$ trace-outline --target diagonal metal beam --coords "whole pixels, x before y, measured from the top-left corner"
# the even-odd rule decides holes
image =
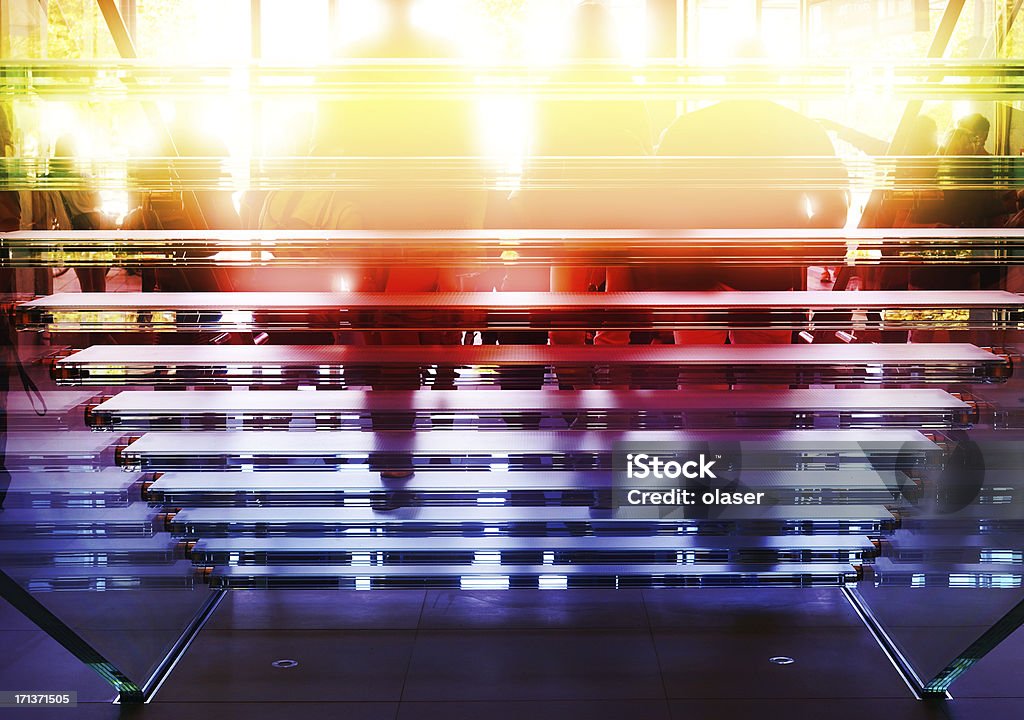
[[[943,57],[947,49],[953,33],[967,0],[949,0],[926,55],[927,59],[939,59]],[[923,100],[915,99],[908,102],[889,147],[888,155],[898,155],[902,153],[914,120],[920,113],[923,106]],[[943,75],[931,75],[930,80],[940,80]]]
[[[881,649],[909,689],[917,700],[925,700],[924,684],[911,663],[892,640],[880,622],[875,618],[868,605],[854,587],[845,586],[841,588],[841,592],[875,640]]]
[[[137,58],[137,53],[133,41],[115,0],[97,0],[97,4],[103,16],[116,48],[121,57],[127,59]]]
[[[967,0],[949,0],[926,55],[930,59],[939,59],[944,55]],[[923,106],[923,100],[909,100],[888,148],[887,155],[901,155],[904,149],[915,118],[919,115]],[[860,221],[858,227],[878,227],[874,222],[884,197],[884,191],[876,189],[871,192]],[[833,286],[833,290],[845,290],[853,273],[851,266],[847,265],[842,267]],[[930,75],[931,80],[940,80],[941,76]]]
[[[1006,25],[1003,29],[1003,37],[1005,41],[1006,34],[1008,35],[1023,4],[1022,0],[1016,0],[1016,1],[1008,17]]]
[[[939,59],[944,55],[963,9],[966,0],[949,0],[926,55],[930,59]],[[908,102],[888,148],[887,155],[902,155],[915,119],[920,113],[923,106],[923,100],[915,99]],[[874,226],[873,219],[878,216],[878,211],[884,196],[884,191],[874,189],[870,195],[858,227]],[[940,80],[941,76],[932,75],[929,79]],[[872,218],[871,222],[865,224],[866,218]],[[833,289],[844,289],[835,286]]]
[[[221,589],[209,590],[209,595],[173,644],[158,664],[150,676],[142,685],[142,697],[145,703],[150,702],[156,693],[184,655],[190,646],[226,596],[228,591]]]
[[[117,690],[120,701],[125,703],[142,702],[144,698],[142,689],[88,643],[69,626],[51,612],[30,593],[0,569],[0,595],[31,620],[78,659],[95,671]]]
[[[262,0],[250,0],[250,55],[252,59],[259,60],[262,56]],[[329,7],[331,12],[330,29],[332,40],[336,21],[336,3],[332,1]]]
[[[1015,21],[1021,9],[1024,4],[1024,0],[1016,0],[1007,19],[1005,26],[1001,30],[999,46],[997,48],[997,53],[1001,53],[1003,44],[1011,31]]]
[[[1024,2],[1024,0],[1014,0],[1014,3],[1005,17],[1005,22],[1001,25],[997,26],[995,32],[987,40],[980,54],[982,58],[986,57],[992,47],[993,41],[995,42],[995,54],[997,58],[1001,55],[1005,42],[1011,31],[1018,15]]]
[[[226,595],[227,590],[211,590],[202,605],[176,640],[162,658],[150,676],[140,685],[132,680],[79,635],[76,631],[55,615],[28,591],[0,569],[0,595],[79,660],[94,670],[118,692],[117,702],[121,704],[136,704],[149,702],[175,667]]]
[[[956,679],[970,668],[1016,630],[1024,624],[1024,600],[1022,600],[991,626],[933,678],[923,686],[924,693],[931,695],[940,695],[945,693]]]

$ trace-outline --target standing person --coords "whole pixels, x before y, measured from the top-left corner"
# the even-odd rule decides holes
[[[604,167],[603,158],[646,158],[653,154],[653,134],[646,104],[642,101],[568,96],[539,102],[536,107],[527,163],[524,174],[524,189],[515,199],[527,227],[574,230],[632,228],[642,225],[642,206],[646,191],[621,186],[618,167]],[[597,0],[586,0],[575,5],[569,22],[571,34],[567,57],[574,66],[554,72],[552,81],[598,87],[628,80],[628,72],[609,66],[622,55],[615,37],[615,18],[605,3]],[[558,292],[588,292],[627,289],[631,273],[630,269],[583,266],[552,265],[548,279],[530,270],[521,270],[514,288]],[[593,384],[588,372],[573,368],[555,368],[560,387],[581,389]],[[587,329],[557,330],[548,333],[551,345],[580,345],[586,343]],[[594,335],[594,344],[629,344],[630,331],[601,331]],[[613,385],[626,384],[626,378],[614,378]]]
[[[19,231],[21,220],[21,203],[18,191],[14,190],[2,190],[0,194],[0,232]],[[0,103],[0,158],[6,158],[9,150],[13,151],[15,147],[13,127],[9,112],[9,106]],[[10,268],[0,268],[0,294],[10,293],[14,291],[14,270]],[[0,246],[0,258],[8,259],[8,250]],[[5,168],[0,170],[0,179],[7,180],[7,172]]]
[[[600,158],[651,156],[653,149],[652,129],[646,105],[642,101],[611,99],[579,99],[571,98],[542,101],[538,106],[524,183],[528,187],[519,196],[525,222],[535,228],[606,229],[637,227],[641,223],[638,217],[642,190],[587,188],[584,183],[600,180],[615,180],[613,168],[609,171],[600,166]],[[620,49],[614,35],[614,17],[603,1],[587,0],[576,4],[571,19],[571,39],[568,58],[582,66],[557,73],[556,79],[564,82],[611,83],[624,80],[625,71],[605,67],[603,62],[619,59]],[[550,290],[557,292],[588,292],[604,287],[614,290],[628,270],[556,265],[550,271]],[[584,344],[586,332],[582,330],[550,332],[551,344]],[[567,176],[567,166],[580,168],[580,159],[594,159],[582,187],[575,186],[581,176]],[[594,342],[620,344],[629,343],[629,332],[599,333]],[[563,158],[579,158],[573,163],[559,162]],[[540,189],[530,189],[530,185],[553,185]]]
[[[11,372],[17,364],[17,338],[8,312],[0,312],[0,511],[2,507],[12,478],[6,467],[6,441],[8,424],[7,411]],[[0,192],[0,233],[15,231],[20,229],[21,203],[18,191],[4,190]],[[9,150],[14,150],[14,133],[8,106],[0,103],[0,158],[6,158]],[[10,267],[0,267],[0,304],[10,302],[15,289],[15,270]],[[0,243],[0,260],[9,260],[9,250]],[[0,179],[7,181],[7,168],[0,168]]]
[[[977,146],[974,154],[983,155],[990,155],[985,146],[986,146],[990,131],[991,125],[990,121],[983,115],[979,113],[974,113],[961,118],[957,123],[957,128],[964,130],[972,135]]]
[[[187,189],[183,193],[191,193],[191,198],[177,196],[170,202],[153,205],[162,230],[208,229],[212,231],[241,229],[241,225],[230,191],[205,188]],[[164,156],[211,161],[227,158],[229,154],[225,144],[206,130],[199,106],[191,103],[180,103],[177,109],[164,150]],[[232,289],[228,271],[210,267],[192,267],[187,269],[163,268],[156,271],[157,281],[162,291],[215,291]],[[218,181],[223,175],[218,168],[180,169],[176,174],[183,180],[206,184]],[[193,200],[201,215],[205,228],[196,226],[185,210],[185,203]],[[213,253],[195,252],[189,257],[208,258]]]
[[[472,161],[479,156],[477,117],[473,101],[449,97],[375,97],[369,95],[322,105],[313,149],[317,155],[364,158],[375,189],[339,190],[339,194],[350,203],[366,230],[462,230],[483,228],[486,194]],[[412,18],[413,0],[388,0],[386,25],[380,34],[345,49],[344,57],[355,59],[450,61],[458,58],[455,49],[417,28]],[[386,267],[376,269],[376,287],[362,288],[398,292],[452,291],[460,289],[458,272],[452,268],[420,268]],[[379,336],[384,344],[457,344],[462,333],[387,332]],[[418,75],[399,65],[393,70],[374,74],[385,82],[415,83]],[[415,161],[425,158],[433,160],[426,171]],[[450,170],[437,160],[455,160]],[[446,183],[460,186],[455,188],[437,187]]]
[[[165,187],[174,177],[187,183],[182,192],[145,191],[136,198],[137,207],[127,215],[123,223],[123,230],[236,230],[242,227],[229,191],[205,187],[220,180],[222,174],[219,169],[199,166],[194,168],[143,170],[136,171],[142,184],[160,188]],[[226,145],[206,131],[198,106],[192,103],[181,103],[176,106],[175,116],[161,145],[159,157],[171,161],[177,158],[210,162],[229,156]],[[184,251],[179,257],[185,267],[162,267],[155,270],[143,269],[142,286],[143,291],[161,290],[167,292],[210,292],[231,289],[228,272],[210,267],[188,267],[190,260],[207,259],[215,253],[207,251]]]
[[[475,103],[463,98],[406,93],[400,96],[365,95],[322,105],[314,144],[317,155],[364,159],[371,187],[337,191],[341,199],[352,204],[353,212],[365,230],[466,230],[483,228],[487,194],[473,161],[480,156]],[[412,15],[414,0],[388,0],[385,28],[376,36],[345,49],[346,58],[397,61],[451,61],[458,58],[455,49],[417,28]],[[394,266],[376,268],[360,288],[391,293],[460,291],[460,272],[454,267],[411,267]],[[384,330],[370,339],[382,345],[460,345],[461,331]],[[421,382],[419,367],[390,370],[373,384],[374,389],[419,389]],[[412,456],[403,453],[375,458],[374,464],[384,478],[401,478],[413,474]],[[411,430],[416,422],[413,412],[387,418],[371,417],[374,430]],[[398,64],[392,69],[378,71],[373,77],[386,82],[417,83],[419,75]],[[455,374],[453,370],[438,374],[432,386],[437,389],[454,389]],[[463,77],[454,73],[451,79],[457,82]]]
[[[99,193],[91,184],[89,179],[75,169],[75,159],[77,155],[74,139],[66,134],[57,140],[49,170],[48,177],[56,179],[76,179],[84,186],[79,189],[59,191],[73,230],[113,230],[117,225],[102,211],[102,201]],[[106,288],[105,280],[108,267],[74,267],[82,292],[104,292]]]
[[[1016,191],[991,192],[986,196],[976,195],[975,198],[982,206],[991,208],[991,212],[980,218],[981,227],[1003,227],[1017,210],[1017,202]],[[971,133],[974,139],[973,149],[976,156],[991,156],[986,147],[991,127],[990,121],[981,113],[973,113],[962,118],[957,122],[957,127]],[[998,289],[1005,288],[1007,284],[1007,268],[999,265],[982,266],[977,268],[980,287],[984,289]],[[974,174],[985,180],[1000,179],[1005,180],[1005,168],[997,174],[995,169],[987,165],[983,168],[979,167]]]
[[[725,101],[681,116],[665,131],[657,151],[658,156],[713,157],[736,158],[717,169],[701,170],[701,178],[689,177],[685,169],[678,179],[691,182],[660,194],[663,205],[660,221],[672,228],[843,228],[848,211],[847,176],[825,131],[814,120],[776,103],[763,100]],[[659,288],[675,290],[788,290],[801,287],[804,268],[763,268],[752,257],[750,267],[677,266],[659,269],[656,282]],[[749,327],[730,331],[699,329],[674,332],[676,343],[696,344],[745,343],[790,343],[791,330],[766,329],[770,318],[752,315],[743,318],[733,314],[730,318]],[[787,159],[803,157],[817,158],[810,177]]]
[[[198,105],[188,102],[177,104],[173,123],[167,128],[157,158],[170,163],[179,158],[195,162],[163,167],[130,169],[145,190],[134,197],[137,206],[125,216],[121,227],[126,230],[167,231],[207,230],[212,231],[241,229],[230,191],[211,188],[222,178],[221,169],[202,165],[229,156],[226,145],[207,131]],[[147,292],[217,292],[232,290],[232,274],[237,271],[212,266],[211,258],[217,253],[214,249],[174,250],[174,263],[142,269],[142,291]],[[178,332],[171,334],[156,334],[155,343],[196,344],[206,342],[214,336],[208,332]],[[181,191],[166,191],[178,185],[184,186]]]
[[[939,169],[939,181],[944,184],[941,201],[914,214],[913,219],[916,224],[965,228],[1003,227],[1012,212],[1011,198],[1001,191],[982,187],[991,183],[993,173],[987,162],[970,159],[984,156],[983,140],[975,131],[958,126],[949,133],[940,151],[945,158]],[[949,266],[932,266],[913,267],[910,272],[910,287],[914,289],[944,290],[965,289],[989,289],[1002,283],[1000,268]],[[919,341],[932,335],[917,331],[913,336]]]
[[[973,131],[959,126],[950,131],[938,154],[951,159],[940,164],[940,182],[945,180],[946,186],[942,190],[942,201],[915,214],[913,218],[917,224],[934,224],[955,227],[970,227],[979,228],[1004,226],[1013,210],[1013,198],[1005,192],[984,187],[991,184],[992,170],[987,162],[969,159],[987,156],[984,147],[984,140]]]

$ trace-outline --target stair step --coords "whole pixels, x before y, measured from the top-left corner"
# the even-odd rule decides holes
[[[213,587],[246,589],[307,588],[382,589],[397,588],[449,588],[473,590],[495,590],[519,588],[546,589],[601,588],[679,588],[684,587],[841,586],[858,580],[858,570],[849,564],[814,564],[795,563],[772,565],[727,564],[700,566],[674,565],[550,565],[518,566],[514,568],[478,566],[281,566],[234,566],[213,568],[208,579]]]
[[[386,555],[390,564],[425,562],[463,564],[479,559],[481,553],[499,553],[502,562],[517,562],[516,557],[528,559],[542,553],[551,553],[554,563],[583,562],[622,562],[625,555],[633,558],[632,562],[645,562],[636,558],[657,554],[674,562],[681,554],[690,562],[778,562],[782,561],[815,562],[857,561],[875,555],[876,548],[867,536],[829,535],[803,537],[713,537],[663,536],[639,537],[527,537],[485,536],[471,539],[447,536],[413,537],[385,536],[355,536],[316,538],[277,537],[271,538],[202,538],[195,543],[191,553],[194,562],[205,564],[350,564],[367,561],[370,552],[379,557]]]
[[[235,331],[325,329],[371,330],[423,328],[483,330],[656,329],[748,327],[752,321],[743,311],[770,314],[773,328],[805,328],[812,310],[816,329],[848,330],[851,312],[866,312],[884,321],[886,329],[927,328],[1003,327],[1017,324],[1024,299],[1013,292],[983,290],[933,291],[715,291],[574,293],[516,292],[333,293],[329,292],[60,293],[19,304],[15,317],[19,329],[51,332],[169,330]],[[753,320],[763,326],[764,317]]]
[[[7,539],[0,543],[0,566],[26,565],[138,565],[171,563],[181,558],[182,552],[178,548],[178,543],[167,534],[159,533],[149,537],[107,537]]]
[[[538,504],[549,502],[590,503],[596,499],[610,501],[613,488],[649,488],[650,484],[638,479],[614,481],[612,471],[530,471],[508,472],[435,470],[421,472],[402,480],[382,479],[379,473],[360,470],[281,472],[165,472],[147,487],[146,496],[149,501],[179,506],[228,506],[329,505],[368,499],[380,500],[400,496],[416,504],[462,505],[519,498]],[[872,469],[782,471],[743,470],[734,477],[740,488],[765,492],[769,500],[782,503],[815,500],[827,503],[890,502],[912,481],[900,472],[879,472]]]
[[[1024,584],[1024,563],[909,563],[893,562],[886,558],[879,558],[872,567],[872,572],[875,583],[879,585],[913,587],[980,588],[1005,589],[1019,590]]]
[[[560,431],[477,432],[473,431],[389,432],[330,431],[302,433],[278,431],[257,431],[245,433],[205,432],[151,432],[134,441],[120,453],[121,464],[144,471],[221,470],[249,467],[317,470],[371,462],[387,468],[403,461],[442,470],[446,466],[465,468],[503,466],[528,468],[531,463],[557,469],[610,469],[612,450],[616,443],[675,443],[681,452],[690,448],[732,455],[742,451],[744,467],[757,467],[759,463],[769,463],[769,469],[795,469],[813,464],[844,465],[902,466],[909,462],[925,462],[939,447],[919,431],[896,429],[856,430],[680,431]]]
[[[140,499],[140,484],[145,475],[126,472],[119,468],[107,468],[94,472],[40,472],[18,471],[10,473],[10,482],[2,506],[7,509],[26,507],[102,507],[123,506]]]
[[[60,591],[125,591],[148,590],[176,590],[196,588],[197,578],[194,566],[189,561],[179,561],[172,564],[157,566],[133,566],[123,565],[32,568],[14,568],[8,574],[32,593]]]
[[[616,511],[595,510],[585,507],[514,507],[498,506],[398,508],[385,511],[367,507],[197,508],[184,509],[173,516],[171,527],[173,532],[199,537],[244,533],[302,534],[335,533],[364,529],[381,528],[391,532],[465,534],[487,534],[488,528],[539,535],[555,532],[562,534],[618,533],[631,534],[683,534],[726,529],[758,531],[773,530],[781,534],[800,534],[807,531],[827,532],[830,527],[845,533],[874,533],[895,527],[895,517],[883,506],[846,506],[807,506],[731,507],[704,517],[685,517],[682,509],[674,508],[660,517],[650,508],[624,508]]]
[[[535,426],[543,420],[565,427],[566,416],[591,426],[616,422],[673,427],[723,428],[736,427],[868,427],[884,426],[962,428],[971,425],[973,406],[940,389],[796,389],[771,391],[559,390],[389,391],[324,390],[313,392],[270,390],[256,392],[134,391],[121,393],[90,410],[87,421],[95,427],[122,430],[249,429],[409,429],[411,425],[427,430],[440,419],[474,427],[498,429]]]
[[[61,431],[40,430],[24,432],[17,431],[7,433],[4,464],[8,471],[43,471],[64,472],[95,471],[114,465],[114,449],[119,437],[114,435],[83,430]]]
[[[100,536],[113,537],[149,537],[157,530],[158,511],[139,501],[125,507],[103,508],[23,508],[5,509],[0,516],[0,538],[41,536],[64,537]]]
[[[448,368],[456,375],[456,384],[466,386],[546,382],[558,384],[554,367],[589,371],[589,379],[596,384],[620,382],[622,370],[628,371],[631,386],[675,387],[682,383],[863,384],[949,382],[991,383],[1005,380],[1012,373],[1008,360],[971,344],[670,345],[630,346],[417,346],[281,345],[95,345],[55,362],[52,373],[58,383],[74,385],[158,385],[162,384],[355,386],[386,387],[396,368],[403,371],[402,383],[409,383],[409,369]],[[421,372],[421,381],[427,385],[437,376]]]

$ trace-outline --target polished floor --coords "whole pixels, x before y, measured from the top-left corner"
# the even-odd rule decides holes
[[[80,704],[77,709],[9,711],[1,716],[100,718],[215,718],[219,720],[308,717],[362,720],[589,718],[748,720],[789,716],[838,720],[883,717],[887,720],[1018,720],[1024,716],[1024,634],[1019,631],[960,680],[950,702],[933,704],[916,701],[838,590],[510,592],[397,591],[376,593],[300,591],[236,591],[228,596],[150,705],[129,711],[110,704],[111,693],[100,679],[9,607],[0,614],[5,651],[0,659],[0,689],[78,690]],[[790,656],[796,662],[782,666],[768,662],[774,656]],[[294,668],[273,667],[277,660],[296,660]],[[140,639],[123,631],[122,641],[137,646]]]

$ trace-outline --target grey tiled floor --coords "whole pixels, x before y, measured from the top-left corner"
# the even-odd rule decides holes
[[[100,679],[8,609],[0,614],[0,640],[9,651],[0,656],[0,690],[45,676],[47,688],[77,689],[83,702],[76,711],[26,711],[26,717],[215,719],[220,720],[306,717],[403,720],[610,719],[763,720],[787,716],[833,720],[1017,720],[1024,717],[1024,635],[1016,634],[963,678],[951,703],[934,704],[915,702],[840,593],[833,590],[767,590],[757,591],[488,592],[399,591],[384,593],[297,591],[231,593],[150,705],[132,710],[102,702],[111,696]],[[796,663],[780,667],[767,661],[772,655],[790,655]],[[285,658],[299,661],[296,668],[275,669],[270,662]]]

